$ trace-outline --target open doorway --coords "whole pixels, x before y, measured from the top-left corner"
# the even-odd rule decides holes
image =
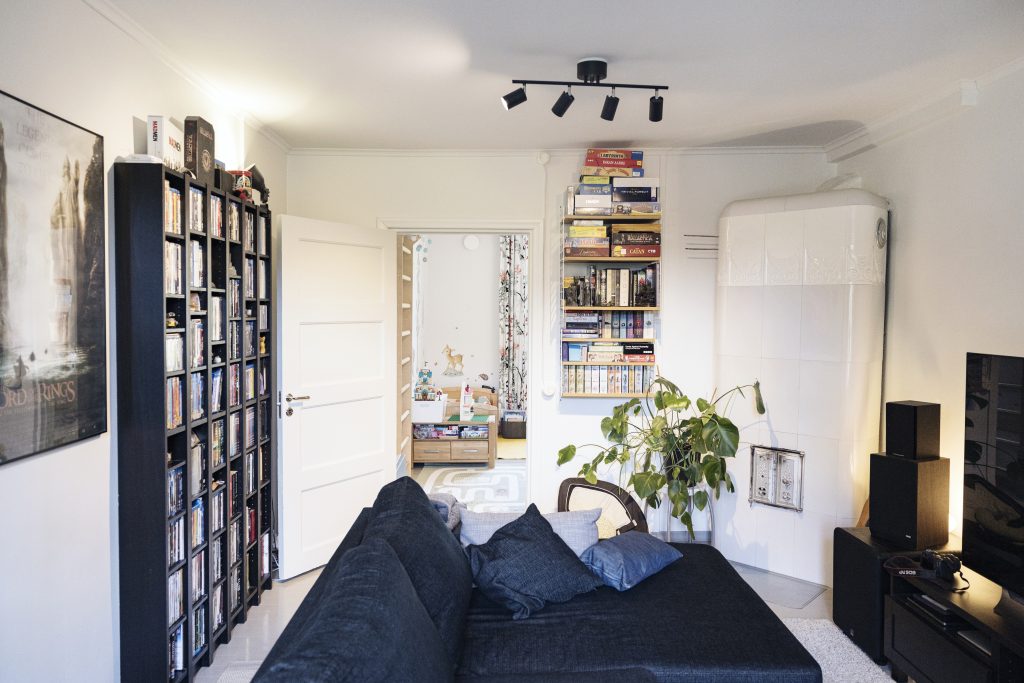
[[[408,386],[410,448],[406,449],[406,470],[430,493],[449,493],[475,511],[524,510],[526,505],[529,353],[527,339],[529,324],[529,238],[527,234],[469,233],[431,233],[400,236],[411,264],[410,301],[399,303],[409,315],[409,354],[399,358],[400,388]]]

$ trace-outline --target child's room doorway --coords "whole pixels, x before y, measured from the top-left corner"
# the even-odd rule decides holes
[[[472,510],[525,510],[526,501],[529,352],[527,340],[529,325],[529,235],[523,234],[471,233],[433,233],[405,239],[412,256],[411,361],[401,368],[402,382],[411,384],[411,473],[429,493],[449,493]]]

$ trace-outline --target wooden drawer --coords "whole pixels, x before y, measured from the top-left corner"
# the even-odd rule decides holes
[[[452,442],[440,440],[413,440],[413,458],[414,462],[446,462],[450,460],[452,451],[451,448]]]
[[[488,440],[469,440],[455,441],[451,442],[451,460],[456,461],[487,461],[489,456]]]

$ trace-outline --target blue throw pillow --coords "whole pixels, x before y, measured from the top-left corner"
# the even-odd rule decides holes
[[[394,681],[451,681],[452,667],[447,650],[394,550],[382,539],[372,539],[348,551],[336,565],[304,626],[287,646],[262,668],[254,680],[259,683],[316,682],[388,683]]]
[[[586,567],[567,544],[552,530],[552,526],[532,503],[523,515],[497,530],[486,544],[468,546],[467,550],[475,581],[480,590],[490,599],[513,610],[513,619],[525,619],[548,603],[566,602],[579,594],[594,590],[602,584]]]
[[[421,486],[409,477],[403,477],[382,488],[373,505],[371,517],[362,539],[382,538],[391,545],[406,571],[420,599],[434,623],[451,656],[453,670],[461,654],[462,636],[472,591],[472,573],[465,553],[455,536],[447,527],[431,504]]]
[[[681,553],[674,547],[649,534],[636,531],[630,531],[623,534],[599,542],[586,551],[580,559],[607,585],[613,587],[620,591],[628,590],[682,557]]]

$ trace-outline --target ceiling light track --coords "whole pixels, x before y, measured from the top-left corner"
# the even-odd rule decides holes
[[[607,61],[600,58],[588,58],[577,62],[577,81],[567,81],[528,79],[513,79],[512,83],[520,87],[502,97],[502,103],[506,111],[527,101],[526,86],[560,86],[565,88],[551,109],[552,113],[559,117],[563,117],[575,99],[572,93],[573,87],[591,87],[606,88],[612,91],[605,99],[601,114],[601,119],[613,121],[618,106],[619,100],[615,92],[618,88],[629,89],[654,90],[654,95],[650,98],[649,109],[649,120],[653,122],[661,122],[663,113],[663,99],[659,94],[661,90],[669,90],[668,86],[664,85],[620,83],[608,83],[602,82],[607,75]]]

